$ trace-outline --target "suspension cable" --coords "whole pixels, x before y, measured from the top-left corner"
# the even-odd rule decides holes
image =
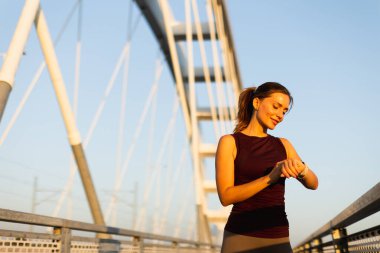
[[[135,229],[139,228],[141,231],[141,223],[143,219],[145,219],[146,212],[146,208],[153,184],[156,179],[158,173],[159,174],[160,173],[162,166],[160,166],[165,153],[165,148],[161,148],[157,159],[155,168],[148,180],[147,186],[144,190],[143,203],[143,207],[138,217]],[[171,133],[175,124],[177,116],[177,113],[179,105],[179,100],[177,96],[176,95],[173,105],[173,112],[170,120],[169,121],[168,126],[166,129],[163,139],[161,147],[166,147]]]
[[[119,123],[119,127],[117,139],[116,153],[115,174],[115,178],[118,178],[120,176],[122,155],[124,141],[125,129],[125,120],[126,104],[128,88],[128,78],[129,70],[130,54],[128,54],[124,62],[124,67],[122,83],[121,101],[120,106]],[[129,10],[127,24],[127,32],[126,41],[129,42],[131,41],[131,32],[132,32],[131,28],[133,16],[133,10],[132,1],[130,1],[129,6]],[[117,205],[116,198],[111,198],[115,201],[111,203],[114,205],[111,208],[113,213],[111,225],[115,226],[116,224]],[[118,192],[113,193],[118,195]]]
[[[164,218],[168,217],[169,210],[172,202],[173,197],[175,192],[175,188],[177,187],[179,180],[183,173],[183,168],[186,161],[187,156],[186,155],[187,148],[188,146],[186,142],[185,142],[182,148],[182,150],[179,163],[174,173],[173,180],[171,181],[175,182],[170,184],[170,187],[167,192],[169,193],[169,194],[164,205],[163,213],[162,217]],[[160,225],[160,231],[165,231],[165,228],[167,224],[162,221]]]
[[[111,76],[104,93],[103,98],[100,103],[85,138],[83,144],[83,148],[85,149],[89,143],[92,137],[93,132],[99,120],[104,108],[107,99],[112,89],[117,76],[121,68],[121,66],[125,60],[129,52],[131,41],[127,41],[124,45],[122,52],[119,57],[118,61]],[[77,170],[73,159],[72,157],[70,165],[70,172],[69,177],[57,203],[56,207],[53,212],[53,216],[57,216],[58,213],[62,205],[68,194],[73,186],[75,177]],[[139,23],[140,17],[139,15],[136,20],[131,33],[130,38],[132,40],[134,32],[137,28]]]
[[[152,103],[153,99],[156,95],[159,83],[159,80],[161,76],[163,66],[162,65],[162,61],[157,60],[156,65],[156,70],[154,82],[151,89],[145,104],[144,108],[137,125],[135,131],[132,141],[130,145],[127,153],[126,158],[122,164],[120,176],[115,180],[114,188],[114,192],[118,192],[122,184],[123,179],[126,173],[129,166],[129,163],[134,152],[134,150],[141,132],[142,126],[145,120],[148,111]],[[107,218],[111,210],[112,204],[115,200],[115,196],[113,196],[107,208],[106,216]]]
[[[184,215],[187,210],[189,210],[188,205],[189,202],[187,201],[183,201],[176,218],[174,235],[175,237],[179,237],[180,229],[180,227],[183,223]],[[194,181],[192,180],[190,180],[189,185],[189,187],[184,188],[187,189],[184,195],[184,199],[188,200],[191,196],[191,193],[195,191],[194,190],[192,187],[194,185]]]

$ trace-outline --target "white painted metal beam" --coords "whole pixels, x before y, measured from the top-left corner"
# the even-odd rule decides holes
[[[206,157],[214,157],[216,153],[216,148],[217,148],[216,144],[209,144],[201,143],[200,146],[199,151],[201,156]]]
[[[198,108],[197,113],[198,120],[207,120],[211,121],[212,119],[212,115],[211,108],[207,108],[203,107],[202,108]],[[227,110],[229,113],[229,108],[226,108],[221,111],[224,112]],[[218,112],[216,115],[219,119],[220,117],[219,113]],[[224,117],[231,117],[228,115],[224,115]]]
[[[186,38],[186,24],[184,24],[180,23],[182,24],[177,24],[173,25],[173,33],[176,40],[177,41],[185,40]],[[207,40],[210,39],[210,33],[208,23],[201,23],[200,25],[202,30],[203,38]],[[191,33],[192,33],[193,40],[197,40],[198,39],[195,22],[193,25],[192,23],[192,29]]]

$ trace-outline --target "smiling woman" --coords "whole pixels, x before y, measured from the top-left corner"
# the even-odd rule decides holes
[[[281,122],[291,106],[293,101],[291,94],[285,87],[278,83],[268,81],[257,88],[248,88],[240,94],[239,103],[238,121],[233,134],[223,136],[219,142],[216,157],[216,178],[218,194],[223,206],[234,204],[225,228],[223,240],[222,252],[281,252],[285,253],[292,252],[289,240],[289,225],[285,209],[284,197],[285,191],[285,181],[289,178],[295,178],[307,188],[315,190],[318,186],[318,180],[315,174],[304,164],[291,144],[285,139],[272,136],[267,133],[268,129],[272,130]]]

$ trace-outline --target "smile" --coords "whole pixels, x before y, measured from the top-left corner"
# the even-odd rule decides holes
[[[271,119],[274,125],[276,125],[280,122],[273,119]]]

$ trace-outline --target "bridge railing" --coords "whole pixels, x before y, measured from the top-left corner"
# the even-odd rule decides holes
[[[359,253],[366,252],[380,252],[380,225],[376,224],[372,227],[353,234],[347,234],[347,227],[379,211],[380,211],[380,183],[378,183],[339,214],[307,238],[296,247],[294,249],[294,253],[315,252],[355,252]]]
[[[6,230],[4,225],[0,227],[0,252],[59,252],[63,253],[70,252],[132,252],[136,253],[141,252],[186,252],[190,253],[195,252],[215,253],[220,251],[220,246],[189,240],[160,235],[152,234],[114,227],[110,227],[82,222],[63,219],[46,216],[20,212],[4,209],[0,209],[0,221],[8,223],[18,223],[28,225],[33,225],[52,228],[52,233],[42,233]],[[73,231],[78,231],[96,233],[98,236],[74,236]],[[111,239],[112,234],[115,238]]]

